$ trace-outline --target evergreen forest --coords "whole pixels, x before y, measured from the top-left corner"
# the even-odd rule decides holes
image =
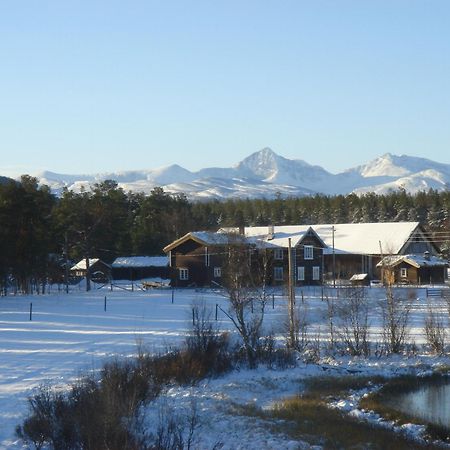
[[[367,194],[360,196],[354,194],[331,196],[319,195],[298,198],[252,199],[211,200],[191,203],[183,194],[172,195],[157,187],[149,194],[126,192],[113,180],[104,181],[79,192],[64,190],[60,196],[54,195],[47,186],[38,184],[37,179],[24,174],[19,181],[9,181],[0,185],[0,288],[12,283],[20,290],[28,292],[31,287],[57,281],[61,278],[61,268],[66,260],[74,262],[87,257],[98,257],[110,264],[117,256],[146,255],[160,255],[164,246],[188,232],[195,230],[214,230],[227,226],[264,226],[270,224],[278,225],[404,221],[419,221],[446,258],[450,258],[450,191],[439,192],[431,190],[412,195],[401,189],[384,195]]]

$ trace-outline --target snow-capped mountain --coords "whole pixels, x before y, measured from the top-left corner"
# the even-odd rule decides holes
[[[64,187],[77,191],[92,184],[108,179],[116,180],[124,190],[149,193],[154,187],[159,186],[172,193],[184,193],[191,199],[253,198],[258,197],[272,198],[278,195],[287,196],[299,196],[320,193],[331,195],[352,193],[363,194],[367,192],[383,193],[401,188],[411,193],[430,189],[443,190],[450,186],[450,165],[436,162],[423,158],[385,154],[363,165],[352,168],[338,174],[333,174],[318,166],[313,166],[300,159],[290,160],[277,154],[268,147],[252,154],[231,168],[205,168],[193,173],[176,164],[156,169],[85,175],[65,175],[47,171],[37,175],[40,183],[48,185],[56,193],[60,193]]]

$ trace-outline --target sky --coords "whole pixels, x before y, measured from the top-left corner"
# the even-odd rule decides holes
[[[450,2],[446,0],[289,0],[277,1],[255,0],[199,1],[1,0],[0,5],[0,175],[16,175],[49,170],[61,173],[80,174],[154,168],[176,163],[192,171],[211,166],[230,167],[252,153],[268,146],[285,158],[305,160],[335,173],[371,160],[387,152],[427,158],[450,164]]]

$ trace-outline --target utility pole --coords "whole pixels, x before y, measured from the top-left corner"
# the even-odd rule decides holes
[[[381,281],[384,286],[385,279],[384,281],[384,258],[383,253],[381,239],[379,242],[380,251],[381,261],[382,262],[381,267]]]
[[[333,286],[335,289],[336,285],[336,281],[335,262],[335,228],[333,224],[332,229],[332,256],[333,274]]]
[[[67,232],[65,232],[64,237],[64,244],[65,270],[65,276],[66,294],[70,293],[69,292],[69,275],[68,256],[68,241]]]
[[[288,303],[289,325],[289,344],[291,348],[295,348],[296,343],[295,332],[295,310],[294,306],[295,302],[294,277],[294,263],[292,255],[291,237],[288,240]]]

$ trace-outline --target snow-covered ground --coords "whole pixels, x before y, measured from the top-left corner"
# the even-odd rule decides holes
[[[192,305],[203,301],[210,307],[213,320],[217,303],[226,310],[228,301],[222,296],[210,290],[176,290],[173,304],[171,289],[145,291],[103,288],[87,293],[75,288],[68,294],[55,290],[49,294],[37,296],[9,296],[0,298],[0,448],[11,449],[27,448],[15,436],[14,430],[27,413],[27,397],[42,383],[67,385],[83,372],[100,368],[106,358],[134,355],[141,344],[151,351],[163,350],[181,342],[190,326]],[[195,448],[209,449],[220,443],[224,449],[259,449],[308,448],[306,444],[291,441],[285,436],[273,434],[265,424],[260,423],[254,418],[248,418],[229,413],[234,404],[253,404],[266,408],[274,401],[296,393],[301,389],[301,380],[310,376],[354,372],[391,375],[415,369],[422,370],[448,362],[446,358],[427,355],[414,355],[363,359],[346,357],[332,358],[324,354],[320,364],[307,364],[300,361],[296,369],[270,370],[264,367],[251,371],[247,370],[235,371],[221,378],[203,381],[197,386],[188,388],[176,387],[169,390],[159,401],[176,408],[177,414],[191,410],[193,401],[197,404],[200,420]],[[320,288],[303,292],[308,308],[309,331],[315,338],[319,333],[326,339],[326,301],[322,301]],[[418,344],[423,343],[423,321],[427,308],[424,290],[416,290],[411,319],[411,340]],[[275,309],[269,302],[266,319],[266,329],[281,333],[286,317],[286,300],[280,291],[275,293]],[[372,340],[380,340],[380,320],[378,302],[384,292],[381,288],[368,289],[373,305],[370,313]],[[219,328],[232,331],[232,324],[219,309]],[[445,308],[439,299],[435,299],[435,308]],[[301,295],[299,290],[296,298],[301,304]],[[32,303],[32,319],[30,322],[30,303]]]

